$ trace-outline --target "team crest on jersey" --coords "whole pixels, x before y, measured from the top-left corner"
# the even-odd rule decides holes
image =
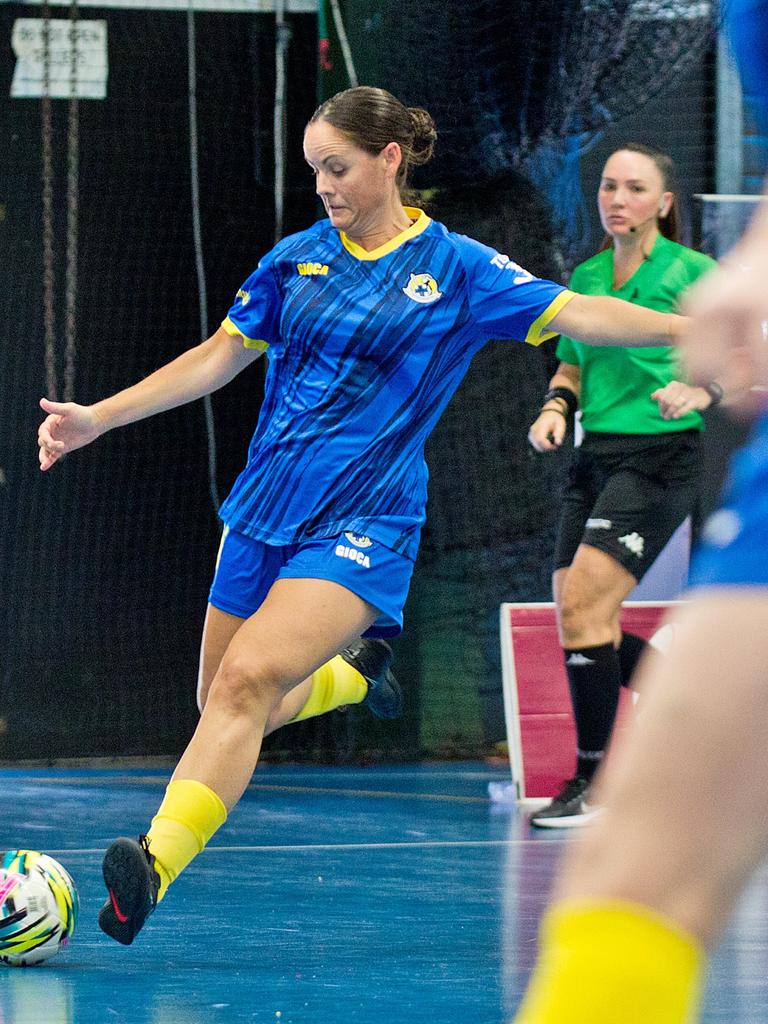
[[[363,535],[359,535],[352,532],[345,532],[344,535],[350,543],[359,548],[368,548],[372,546],[373,542],[369,537]]]
[[[414,301],[423,304],[430,304],[435,302],[441,298],[442,294],[439,290],[437,282],[431,274],[427,273],[411,273],[408,284],[402,289],[405,295]]]
[[[247,290],[240,289],[237,293],[236,297],[240,298],[243,306],[247,305],[250,298],[250,294]]]

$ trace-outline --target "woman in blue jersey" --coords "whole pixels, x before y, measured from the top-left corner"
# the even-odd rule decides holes
[[[684,519],[695,511],[699,490],[701,414],[723,395],[719,384],[694,388],[681,379],[680,355],[674,348],[598,349],[562,337],[556,350],[561,360],[528,437],[536,450],[549,453],[560,448],[574,410],[580,406],[584,439],[575,451],[560,516],[552,579],[560,637],[576,727],[575,770],[549,805],[535,812],[529,820],[537,827],[566,828],[584,824],[598,811],[590,802],[590,784],[607,747],[616,715],[621,685],[627,685],[645,644],[639,637],[621,632],[620,607]],[[602,171],[597,200],[605,241],[602,250],[574,269],[569,286],[577,292],[618,296],[645,307],[670,311],[678,309],[686,289],[715,266],[712,258],[680,245],[672,160],[660,151],[632,142],[611,153]]]
[[[318,109],[304,132],[304,153],[328,218],[274,246],[241,289],[217,333],[136,385],[92,406],[41,402],[48,415],[39,432],[41,469],[48,470],[59,458],[111,429],[197,398],[220,387],[265,351],[269,360],[265,396],[245,468],[222,509],[226,532],[210,597],[202,660],[207,666],[200,722],[176,769],[147,837],[117,840],[106,852],[103,869],[109,897],[99,916],[103,930],[128,945],[174,879],[221,826],[251,779],[266,727],[291,719],[306,696],[296,699],[312,673],[362,634],[380,635],[399,629],[424,513],[427,475],[423,457],[424,442],[475,353],[490,337],[513,338],[536,345],[560,331],[586,343],[633,345],[668,344],[686,329],[683,317],[639,308],[612,297],[579,296],[551,282],[536,279],[503,254],[450,231],[401,200],[410,165],[428,160],[437,134],[426,111],[407,108],[383,89],[355,88],[332,97]]]
[[[642,726],[623,737],[610,770],[598,783],[603,812],[570,848],[555,884],[555,898],[542,926],[540,958],[515,1024],[691,1024],[700,1019],[707,951],[716,945],[750,876],[768,852],[768,816],[765,811],[768,780],[768,417],[765,392],[768,381],[768,185],[762,203],[743,238],[714,274],[693,289],[687,303],[694,319],[684,358],[695,382],[729,377],[743,387],[739,404],[758,417],[751,440],[735,456],[721,509],[705,524],[702,543],[693,561],[689,599],[672,620],[674,636],[667,657],[641,665],[639,684],[645,693]],[[768,0],[728,0],[724,8],[745,91],[763,133],[768,131]]]

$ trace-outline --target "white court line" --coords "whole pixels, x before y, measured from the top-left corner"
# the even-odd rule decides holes
[[[440,802],[455,802],[488,804],[490,800],[489,796],[458,795],[439,793],[423,793],[400,790],[357,789],[346,787],[316,786],[305,786],[294,784],[268,784],[252,782],[247,787],[247,792],[258,792],[284,794],[341,796],[351,798],[407,799]],[[47,784],[75,788],[83,788],[89,786],[113,787],[116,780],[112,778],[99,776],[92,779],[76,779],[53,777],[43,777],[35,781],[37,785]],[[164,785],[168,782],[164,777],[143,776],[126,776],[118,780],[125,786],[145,785]]]
[[[275,0],[79,0],[79,7],[94,7],[115,8],[125,10],[137,9],[160,12],[165,11],[210,11],[225,13],[239,12],[252,13],[273,13],[276,7]],[[287,0],[285,13],[315,13],[317,9],[317,0]],[[61,7],[70,5],[73,0],[51,0],[51,5]],[[26,0],[28,6],[41,6],[44,0]],[[1,4],[11,0],[0,0]]]
[[[531,838],[515,840],[440,841],[393,842],[388,843],[310,844],[219,846],[207,847],[202,853],[244,853],[305,851],[334,851],[357,850],[398,849],[491,847],[514,847],[538,842],[541,846],[541,840]],[[54,856],[87,855],[104,853],[104,848],[77,848],[75,849],[45,849],[48,854]]]
[[[75,766],[64,763],[60,765],[43,764],[5,763],[0,762],[0,773],[10,771],[21,780],[25,777],[34,782],[75,782],[102,780],[112,782],[116,780],[131,779],[166,782],[174,767],[173,763],[167,766],[167,773],[154,766],[145,768],[129,765],[118,767],[93,765]],[[268,777],[293,780],[343,777],[341,778],[368,777],[377,769],[325,767],[317,770],[299,770],[276,768],[270,765],[263,768],[259,765],[251,781],[256,784]],[[426,778],[492,781],[499,778],[508,779],[507,772],[500,773],[482,770],[445,770],[428,768],[415,771],[406,770],[381,773],[384,779],[421,779]],[[36,773],[50,770],[56,768],[72,774],[58,776],[42,776]],[[108,772],[108,775],[89,773]]]

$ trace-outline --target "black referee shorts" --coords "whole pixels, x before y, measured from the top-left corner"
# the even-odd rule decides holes
[[[701,462],[699,430],[686,430],[660,435],[617,434],[587,434],[582,444],[575,452],[560,518],[554,556],[555,570],[570,566],[579,545],[584,543],[606,552],[640,581],[680,524],[696,510]]]

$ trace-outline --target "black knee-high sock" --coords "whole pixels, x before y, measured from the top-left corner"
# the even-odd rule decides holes
[[[618,649],[620,668],[621,685],[627,687],[631,684],[631,680],[638,662],[647,645],[647,641],[640,637],[625,631],[622,635],[621,643]]]
[[[596,646],[564,649],[566,671],[568,677],[577,735],[577,774],[589,780],[598,768],[612,731],[618,705],[620,686],[620,667],[618,654],[612,643]]]

